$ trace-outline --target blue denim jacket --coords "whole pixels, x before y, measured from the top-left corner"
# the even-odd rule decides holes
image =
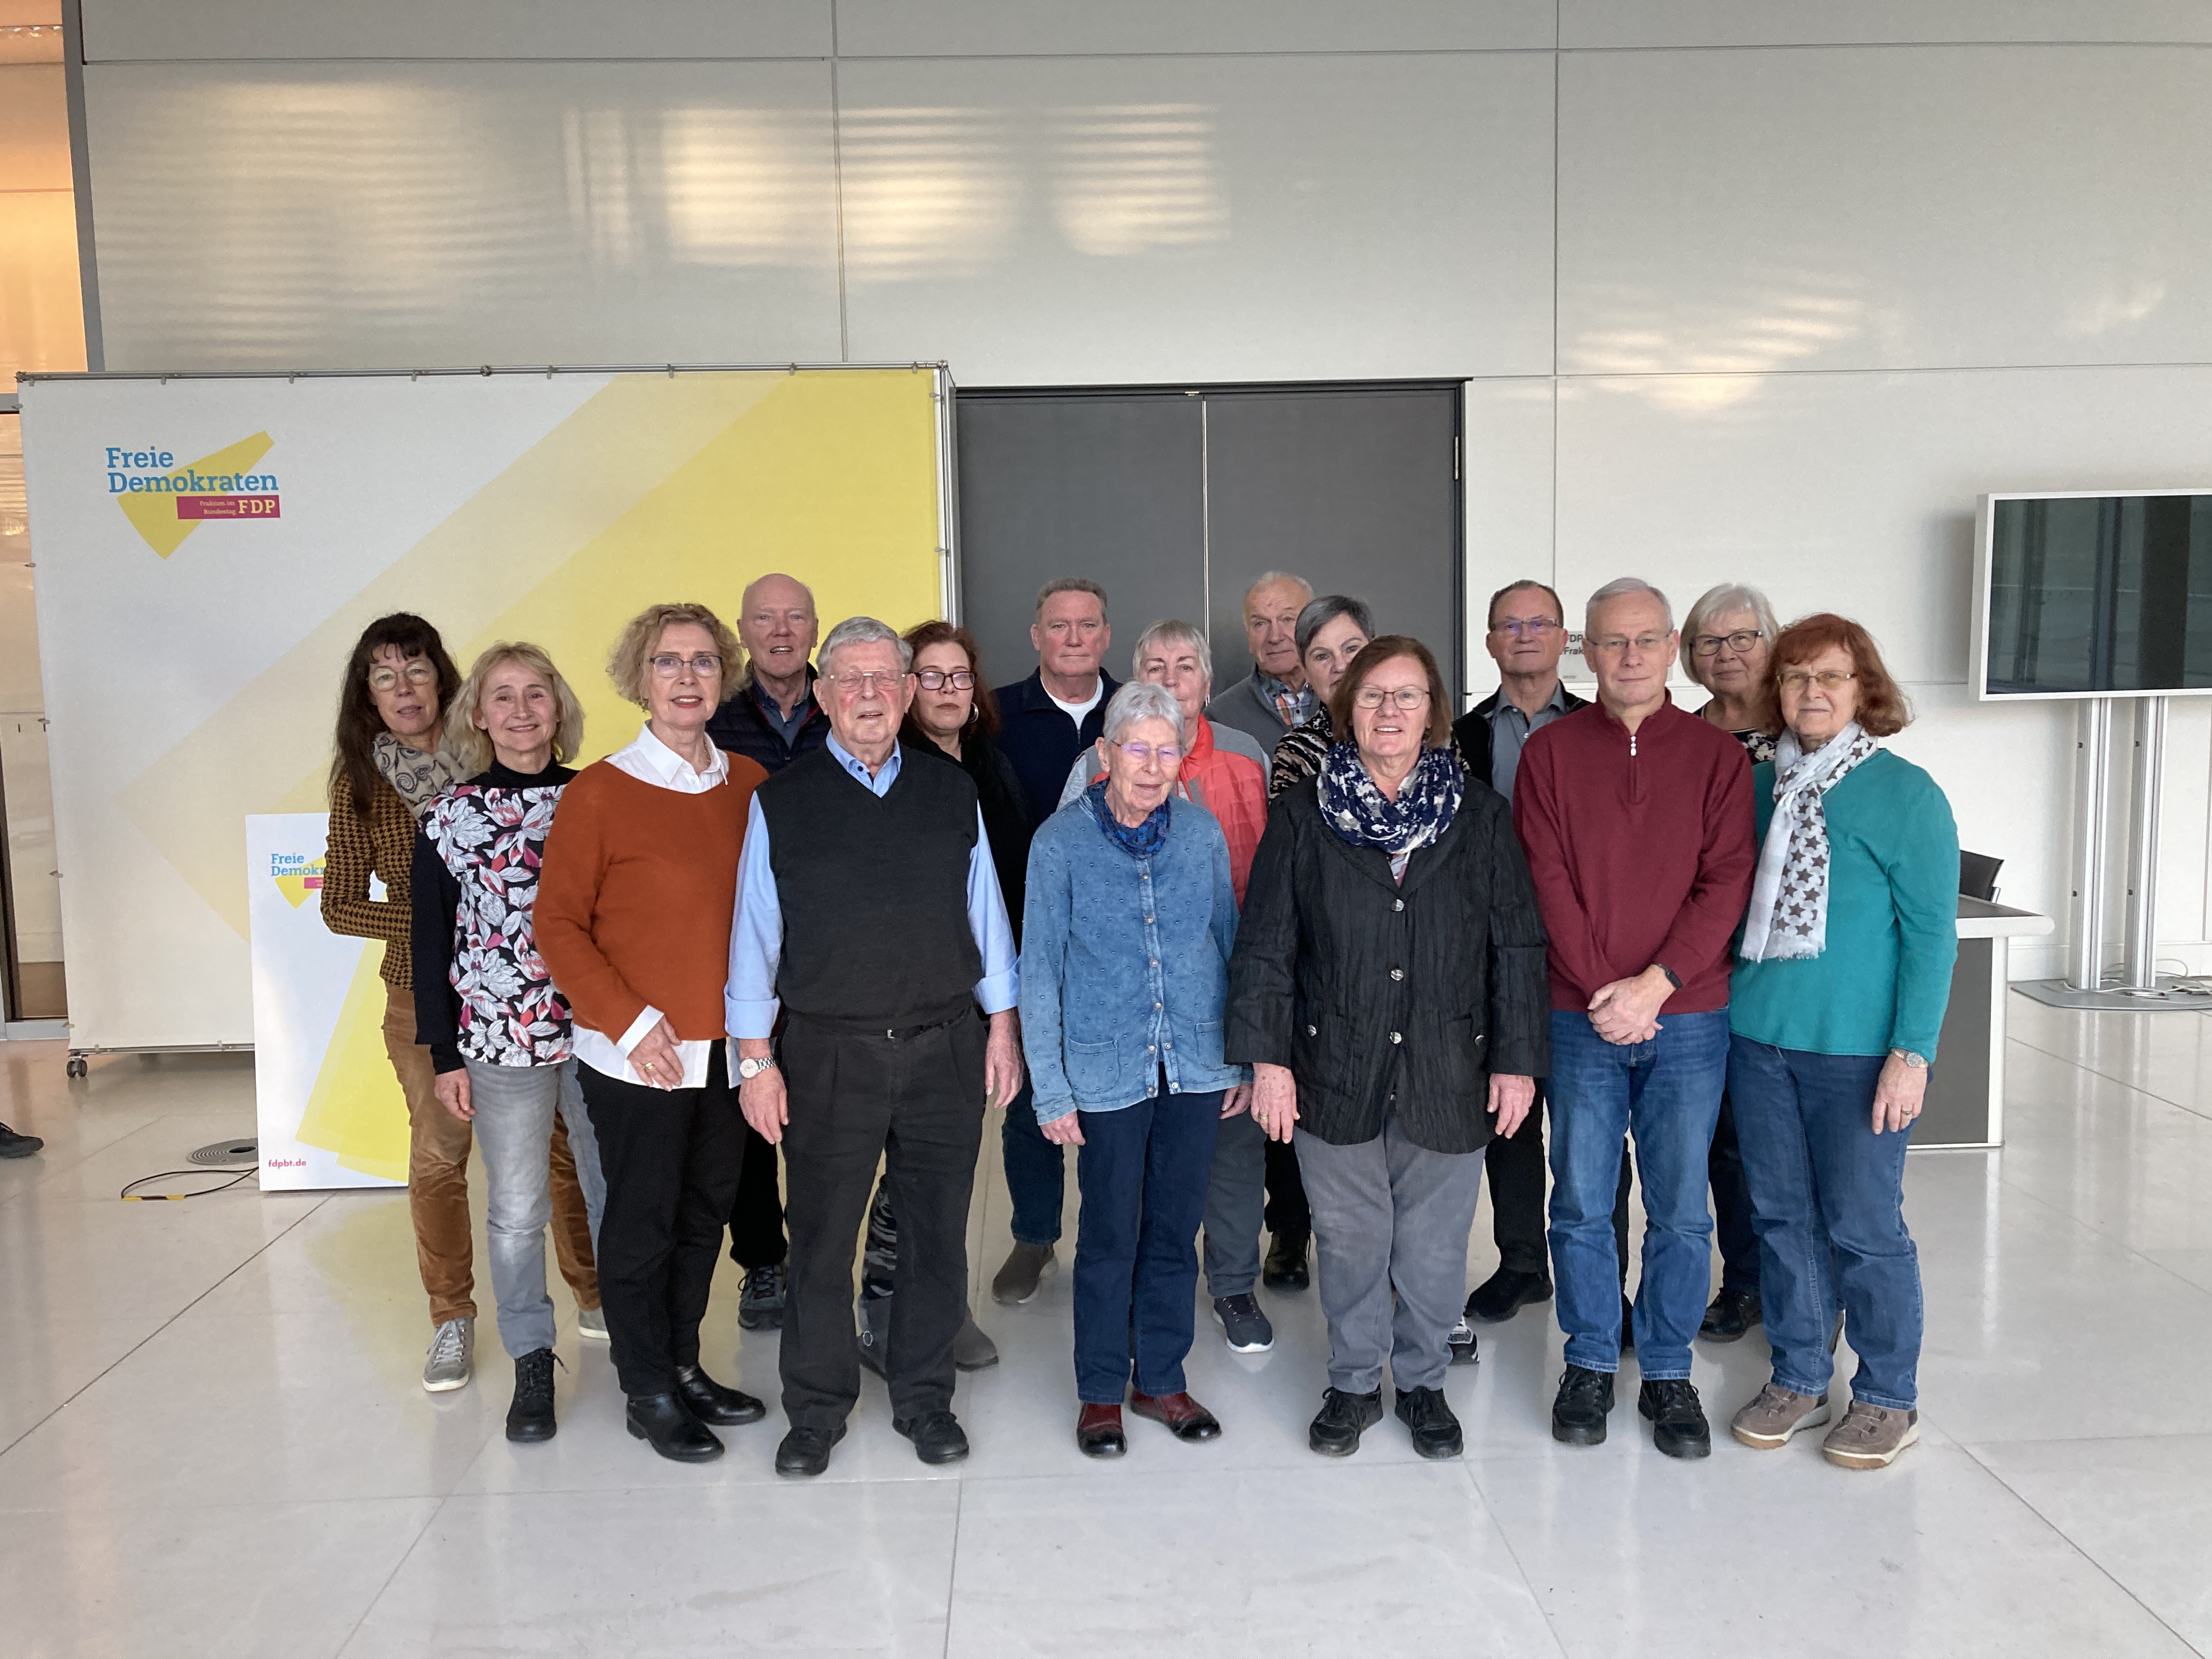
[[[1030,850],[1023,938],[1020,1000],[1023,1042],[1041,1125],[1079,1110],[1121,1109],[1156,1094],[1164,1066],[1171,1093],[1206,1093],[1227,1090],[1245,1080],[1247,1072],[1224,1060],[1221,1022],[1237,921],[1227,850],[1219,824],[1202,806],[1172,799],[1166,842],[1152,860],[1135,860],[1109,842],[1085,799],[1059,809],[1036,833]]]

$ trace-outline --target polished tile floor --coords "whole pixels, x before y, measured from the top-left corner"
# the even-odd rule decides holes
[[[564,1304],[559,1438],[517,1449],[500,1434],[510,1376],[487,1320],[476,1384],[434,1399],[417,1382],[427,1328],[400,1195],[234,1194],[181,1204],[118,1204],[119,1185],[252,1124],[250,1068],[239,1060],[105,1058],[70,1085],[56,1044],[0,1043],[0,1118],[47,1137],[42,1158],[0,1166],[0,1654],[31,1656],[951,1654],[1796,1656],[2212,1655],[2212,1022],[2197,1015],[2075,1016],[2013,999],[2008,1148],[1915,1156],[1907,1179],[1928,1290],[1923,1445],[1881,1474],[1832,1469],[1810,1441],[1759,1455],[1723,1439],[1701,1465],[1657,1456],[1626,1401],[1602,1449],[1560,1448],[1545,1426],[1562,1342],[1543,1308],[1484,1334],[1483,1363],[1450,1378],[1470,1443],[1463,1462],[1422,1463],[1388,1419],[1346,1463],[1304,1449],[1325,1346],[1313,1296],[1269,1298],[1279,1339],[1269,1355],[1231,1356],[1202,1323],[1192,1387],[1226,1422],[1221,1442],[1188,1449],[1140,1421],[1120,1463],[1089,1464],[1073,1448],[1066,1274],[1026,1309],[978,1304],[1006,1358],[960,1386],[975,1456],[948,1472],[916,1464],[873,1380],[828,1479],[781,1483],[769,1467],[781,1419],[728,1432],[731,1455],[705,1470],[662,1463],[624,1435],[605,1348],[579,1346]],[[738,1334],[736,1272],[725,1267],[708,1335],[718,1370],[773,1396],[775,1338]],[[1698,1355],[1696,1380],[1720,1419],[1763,1380],[1765,1346],[1757,1336]],[[978,1182],[974,1250],[979,1289],[1006,1244],[995,1155]],[[1485,1209],[1470,1282],[1492,1265]]]

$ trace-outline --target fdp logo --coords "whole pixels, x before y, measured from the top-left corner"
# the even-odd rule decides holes
[[[179,466],[171,451],[115,446],[105,449],[107,489],[135,529],[157,555],[167,558],[201,523],[210,520],[268,520],[282,517],[276,476],[252,470],[273,446],[266,431]]]
[[[309,858],[302,854],[271,853],[269,874],[291,908],[298,910],[311,894],[319,894],[324,882],[325,860],[321,857]]]

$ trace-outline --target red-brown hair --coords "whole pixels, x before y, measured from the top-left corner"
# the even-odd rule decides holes
[[[1452,712],[1448,691],[1434,656],[1422,642],[1408,635],[1390,635],[1374,638],[1357,653],[1340,680],[1329,704],[1334,734],[1339,741],[1352,738],[1352,713],[1358,690],[1365,679],[1390,660],[1405,657],[1417,660],[1425,671],[1430,693],[1430,708],[1423,740],[1425,747],[1443,747],[1450,744]]]
[[[966,629],[943,620],[933,620],[916,625],[902,636],[916,656],[927,647],[944,643],[952,644],[963,652],[977,681],[974,689],[974,734],[989,739],[996,738],[1002,722],[994,694],[985,679],[975,641]],[[909,708],[906,721],[906,740],[911,742],[923,738]]]
[[[1885,666],[1872,635],[1862,624],[1834,613],[1816,613],[1791,623],[1773,642],[1769,670],[1770,687],[1778,700],[1781,673],[1786,666],[1803,668],[1831,647],[1843,648],[1853,660],[1858,697],[1856,719],[1863,729],[1872,737],[1888,738],[1905,729],[1913,717],[1909,700]]]

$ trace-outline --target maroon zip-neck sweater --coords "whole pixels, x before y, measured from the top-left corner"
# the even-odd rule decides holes
[[[1551,722],[1530,735],[1522,750],[1514,792],[1514,822],[1526,854],[1547,932],[1553,1009],[1583,1011],[1598,988],[1662,963],[1681,981],[1661,1012],[1687,1013],[1727,1007],[1731,941],[1749,899],[1756,861],[1751,766],[1735,737],[1675,707],[1670,701],[1644,720],[1633,735],[1598,702]]]

